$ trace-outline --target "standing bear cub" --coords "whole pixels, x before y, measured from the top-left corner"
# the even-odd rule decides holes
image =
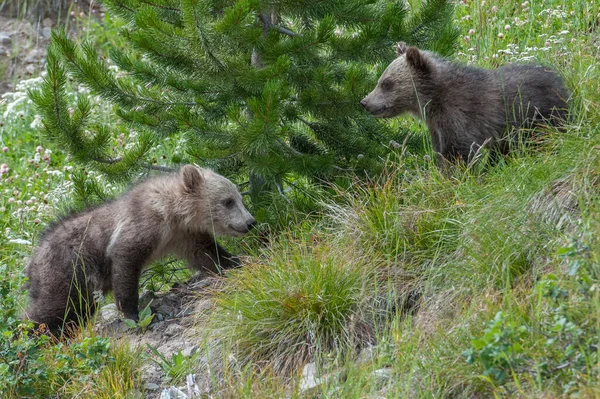
[[[26,273],[29,279],[30,304],[24,316],[38,323],[44,323],[54,334],[70,323],[84,320],[95,312],[94,291],[113,291],[117,306],[128,319],[138,320],[138,282],[143,266],[167,254],[173,254],[187,261],[190,268],[199,271],[217,272],[219,268],[230,268],[239,262],[215,242],[214,235],[243,236],[257,223],[243,205],[241,194],[232,182],[211,170],[186,165],[177,173],[150,178],[134,186],[120,198],[97,207],[73,214],[51,226],[43,235],[28,264]]]
[[[530,128],[543,124],[559,124],[566,119],[568,93],[556,72],[534,65],[508,65],[492,70],[457,65],[430,52],[407,46],[402,42],[397,45],[397,57],[382,74],[375,89],[360,102],[375,117],[390,118],[407,112],[425,120],[431,135],[433,148],[441,166],[446,161],[462,160],[468,163],[483,145],[505,154],[509,149],[507,137],[512,128]]]

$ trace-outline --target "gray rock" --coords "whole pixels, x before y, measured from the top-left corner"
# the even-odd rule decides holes
[[[386,368],[382,368],[382,369],[375,370],[372,374],[372,376],[377,377],[383,379],[389,380],[391,376],[391,369]]]
[[[171,323],[173,324],[168,325],[164,331],[163,334],[168,337],[181,334],[182,331],[183,333],[184,328],[180,325],[176,323]]]
[[[159,385],[151,382],[150,382],[146,384],[145,388],[150,391],[154,391],[159,389],[160,387]]]
[[[36,69],[35,64],[28,64],[25,69],[27,73],[31,74],[32,75],[34,74]]]
[[[317,371],[315,363],[309,363],[304,366],[302,373],[302,377],[299,386],[300,392],[304,392],[313,389],[318,386],[321,385],[324,381],[317,377]]]
[[[8,47],[12,45],[12,40],[9,34],[5,32],[0,32],[0,44]]]
[[[51,28],[49,27],[44,27],[42,30],[42,35],[44,38],[45,39],[50,39],[51,35]]]
[[[119,312],[115,303],[111,303],[104,306],[100,309],[100,312],[102,319],[109,323],[119,318]]]
[[[191,345],[193,346],[188,346],[181,350],[181,352],[184,356],[189,357],[193,355],[197,350],[198,349],[196,345]]]
[[[0,46],[0,56],[5,56],[9,53],[8,52],[4,47]]]
[[[43,56],[42,51],[38,49],[34,49],[29,52],[29,54],[25,57],[24,62],[27,63],[34,63],[39,62],[39,61]]]
[[[42,26],[45,27],[52,27],[54,23],[51,18],[45,18],[42,23]]]
[[[161,394],[160,399],[188,399],[189,396],[181,390],[175,387],[171,387],[168,389],[164,389]]]

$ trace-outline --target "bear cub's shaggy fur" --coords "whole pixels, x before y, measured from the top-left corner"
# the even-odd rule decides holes
[[[531,128],[541,124],[559,124],[566,119],[568,93],[557,73],[542,66],[530,65],[508,65],[492,70],[458,65],[427,51],[423,51],[400,42],[397,47],[397,57],[382,74],[375,89],[360,102],[375,117],[389,118],[405,113],[410,113],[424,120],[430,131],[433,148],[441,165],[447,160],[452,161],[461,160],[469,162],[482,145],[507,154],[509,147],[506,138],[512,128]]]
[[[150,262],[167,254],[173,254],[188,261],[189,268],[199,271],[217,272],[219,268],[235,267],[238,262],[214,240],[214,235],[243,236],[257,223],[243,205],[242,198],[236,186],[226,178],[210,170],[187,165],[177,173],[147,179],[114,201],[73,214],[49,228],[45,233],[29,261],[26,272],[29,279],[30,304],[24,316],[38,323],[44,323],[54,334],[69,323],[84,320],[95,312],[94,291],[113,291],[117,306],[127,318],[138,320],[138,283],[142,268]]]

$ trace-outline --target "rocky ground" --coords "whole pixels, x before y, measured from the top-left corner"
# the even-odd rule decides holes
[[[194,374],[186,375],[186,386],[178,387],[170,385],[170,379],[164,368],[149,358],[160,360],[154,351],[158,351],[165,359],[171,360],[173,355],[180,353],[186,358],[193,356],[198,348],[198,338],[191,335],[195,321],[194,315],[209,310],[212,306],[212,296],[215,290],[221,284],[221,279],[214,277],[182,284],[176,283],[170,291],[162,294],[157,294],[147,291],[143,293],[140,299],[140,310],[149,304],[154,316],[152,322],[143,332],[141,328],[128,328],[119,318],[119,314],[114,303],[108,304],[102,308],[98,319],[97,330],[118,339],[125,339],[132,348],[140,348],[147,356],[142,369],[142,378],[145,390],[144,398],[179,399],[195,397],[208,393],[210,381],[206,381]]]
[[[15,84],[19,81],[26,78],[37,75],[45,68],[46,48],[49,42],[51,29],[54,24],[53,19],[47,18],[39,23],[33,23],[27,20],[10,18],[0,15],[0,95],[6,92],[13,91]]]

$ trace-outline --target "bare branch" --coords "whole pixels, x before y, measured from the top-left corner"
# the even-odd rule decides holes
[[[279,26],[274,26],[273,28],[277,30],[277,31],[281,33],[289,36],[292,37],[298,36],[299,37],[303,37],[303,34],[300,34],[292,31],[286,28]]]

